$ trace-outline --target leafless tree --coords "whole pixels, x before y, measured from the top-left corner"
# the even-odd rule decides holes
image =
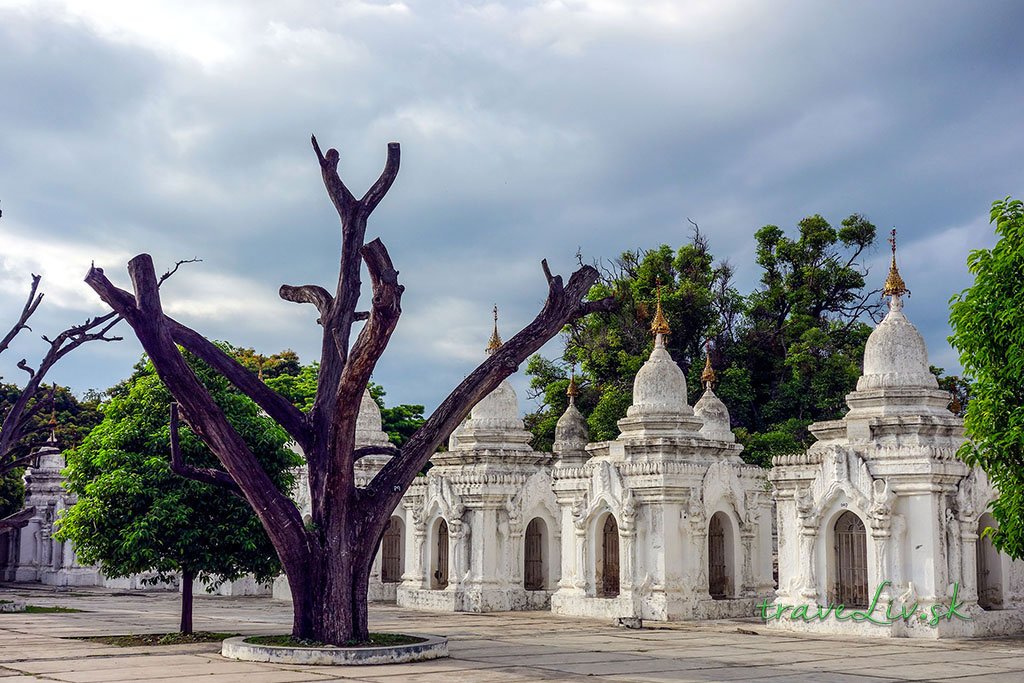
[[[403,289],[388,252],[380,239],[364,242],[367,220],[395,181],[400,161],[399,144],[390,143],[383,173],[363,196],[357,199],[338,176],[339,153],[331,148],[324,155],[314,136],[312,142],[328,194],[340,218],[342,248],[338,281],[333,295],[320,285],[282,286],[279,295],[290,302],[313,304],[318,310],[322,336],[318,389],[311,411],[303,413],[199,333],[164,314],[152,260],[146,253],[135,257],[127,264],[134,294],[116,287],[99,268],[91,268],[85,280],[109,306],[129,323],[183,412],[184,419],[220,459],[226,478],[205,470],[202,479],[236,487],[261,519],[287,574],[293,599],[293,636],[337,644],[367,638],[367,593],[369,573],[385,527],[405,491],[435,451],[474,406],[567,323],[590,312],[612,310],[614,300],[584,301],[599,274],[592,266],[582,266],[565,282],[541,262],[548,286],[547,298],[538,316],[471,372],[445,399],[401,449],[390,447],[355,447],[356,416],[363,391],[398,322]],[[277,489],[183,359],[179,346],[206,362],[259,405],[290,434],[304,452],[308,464],[312,511],[312,523],[305,525],[294,503]],[[361,456],[381,452],[394,456],[365,488],[355,486],[354,463]],[[365,262],[372,288],[368,307],[360,311],[360,269]],[[356,324],[365,321],[353,340]]]
[[[67,354],[89,341],[116,341],[122,338],[107,335],[120,319],[115,311],[105,315],[88,319],[83,323],[66,329],[54,338],[42,337],[49,347],[37,366],[33,368],[22,358],[16,366],[25,371],[29,378],[0,424],[0,477],[8,475],[12,470],[31,464],[39,440],[32,438],[46,428],[39,426],[35,418],[48,404],[43,398],[42,383],[50,369]],[[0,355],[8,350],[10,345],[22,331],[32,331],[28,323],[42,302],[44,295],[38,291],[42,276],[33,274],[29,295],[16,322],[0,342]],[[27,508],[0,520],[0,534],[22,527],[34,513],[34,508]]]

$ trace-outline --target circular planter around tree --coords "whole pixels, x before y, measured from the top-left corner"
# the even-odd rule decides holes
[[[415,642],[393,645],[344,647],[332,646],[317,646],[311,647],[275,645],[245,642],[254,636],[242,636],[230,638],[223,641],[221,653],[223,657],[246,661],[307,665],[362,665],[406,663],[448,657],[447,638],[439,636],[414,634],[402,634],[419,639]]]

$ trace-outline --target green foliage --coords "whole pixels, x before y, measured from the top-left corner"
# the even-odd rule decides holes
[[[99,564],[105,576],[120,577],[143,572],[155,572],[155,580],[167,580],[179,572],[189,571],[210,586],[251,573],[259,580],[268,580],[281,572],[276,555],[257,517],[245,501],[220,488],[179,477],[170,470],[168,415],[171,397],[149,362],[137,364],[135,374],[112,391],[113,397],[102,406],[103,420],[78,447],[67,452],[67,486],[79,499],[61,518],[58,536],[73,543],[82,563]],[[280,490],[289,491],[293,480],[291,469],[302,462],[286,445],[288,435],[220,375],[190,356],[188,362]],[[189,428],[179,430],[184,460],[199,467],[221,467],[215,457]]]
[[[621,305],[617,312],[591,315],[567,328],[566,348],[560,363],[535,356],[526,367],[531,379],[531,397],[541,400],[543,408],[526,418],[537,448],[550,449],[556,421],[565,408],[564,394],[568,365],[578,363],[584,390],[576,402],[588,421],[592,441],[613,439],[620,433],[616,424],[631,403],[633,378],[650,353],[653,342],[649,329],[655,306],[657,281],[662,283],[663,308],[672,328],[666,346],[687,377],[692,404],[700,392],[705,340],[712,343],[712,358],[718,377],[717,394],[729,407],[733,425],[741,433],[747,461],[769,465],[772,455],[804,449],[808,442],[807,425],[818,420],[839,418],[845,408],[844,396],[853,389],[860,372],[864,345],[873,327],[863,320],[880,316],[881,300],[876,291],[865,291],[865,270],[859,260],[875,240],[876,228],[865,217],[855,214],[843,220],[838,230],[817,214],[800,221],[796,237],[771,224],[756,231],[756,261],[761,271],[761,286],[745,297],[734,288],[729,264],[716,264],[703,235],[696,230],[690,242],[675,250],[665,244],[650,251],[627,252],[617,259],[590,293],[590,299],[614,295]]]
[[[968,258],[968,266],[975,279],[973,285],[951,299],[950,321],[953,331],[950,341],[957,350],[966,375],[973,380],[964,425],[969,441],[960,449],[960,455],[968,464],[982,467],[1001,493],[991,508],[1000,527],[992,534],[992,541],[999,550],[1017,559],[1024,557],[1024,203],[1008,197],[993,204],[991,215],[999,240],[993,249],[972,251]]]
[[[385,406],[383,399],[386,393],[381,386],[371,382],[369,386],[370,393],[380,409],[382,421],[382,430],[387,433],[390,441],[396,446],[401,447],[422,425],[425,420],[423,415],[424,405],[402,404],[389,408]]]
[[[264,381],[268,386],[282,395],[304,412],[308,412],[312,408],[315,398],[317,385],[318,363],[313,363],[302,367],[293,374],[281,374],[270,377],[264,376]]]

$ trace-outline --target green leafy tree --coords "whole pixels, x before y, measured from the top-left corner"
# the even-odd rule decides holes
[[[691,241],[675,250],[664,244],[653,250],[625,252],[606,269],[589,294],[591,301],[613,296],[620,306],[615,310],[576,320],[566,328],[566,349],[560,362],[554,362],[535,356],[528,361],[527,372],[531,379],[530,397],[542,400],[542,410],[527,417],[526,423],[534,432],[534,448],[550,449],[557,420],[567,405],[565,394],[569,379],[569,366],[574,363],[579,364],[581,392],[576,404],[587,417],[591,438],[596,441],[612,439],[618,435],[617,423],[630,404],[633,378],[649,355],[653,342],[649,330],[660,285],[663,310],[672,322],[672,333],[667,340],[668,350],[684,370],[703,362],[702,345],[708,334],[730,334],[738,298],[731,284],[732,270],[727,264],[715,265],[704,235],[695,228]]]
[[[952,298],[950,320],[953,332],[950,341],[960,355],[960,362],[972,382],[964,423],[968,439],[959,454],[968,464],[981,467],[1001,492],[991,508],[999,526],[991,532],[993,542],[999,550],[1017,559],[1024,557],[1024,203],[1008,197],[993,204],[990,217],[999,240],[993,249],[971,251],[967,265],[975,279],[973,285]]]
[[[78,446],[67,452],[67,486],[79,498],[60,520],[58,536],[73,543],[82,562],[98,564],[105,575],[113,578],[152,571],[152,582],[167,581],[180,574],[183,588],[181,632],[191,633],[192,585],[196,578],[211,587],[250,573],[263,582],[281,573],[278,559],[256,515],[234,487],[213,485],[178,476],[178,466],[214,474],[219,463],[188,426],[179,429],[181,463],[172,463],[169,412],[172,398],[149,362],[141,362],[132,377],[115,388],[109,401],[102,406],[103,419]],[[187,361],[279,489],[288,492],[294,480],[290,470],[302,460],[286,446],[288,435],[221,376],[191,356]]]
[[[617,312],[590,316],[568,327],[565,352],[558,363],[535,356],[526,367],[531,379],[531,396],[543,403],[540,410],[526,417],[537,449],[550,449],[556,421],[565,407],[564,391],[570,363],[579,363],[586,391],[576,400],[596,441],[616,438],[617,423],[631,403],[632,381],[654,343],[649,332],[657,281],[662,281],[663,306],[672,326],[667,348],[687,376],[691,394],[699,395],[705,341],[710,341],[712,358],[719,380],[715,393],[727,404],[747,461],[768,465],[773,455],[805,449],[810,440],[806,427],[814,421],[839,417],[845,409],[844,397],[857,384],[865,342],[872,329],[864,320],[879,317],[882,303],[877,291],[867,291],[862,257],[875,240],[876,228],[866,218],[854,213],[835,228],[818,214],[801,220],[794,238],[776,226],[768,225],[755,232],[757,263],[761,270],[761,287],[744,297],[733,287],[731,266],[715,262],[704,236],[696,230],[691,241],[675,251],[665,245],[650,251],[627,252],[611,265],[591,292],[594,297],[614,295],[622,304]]]

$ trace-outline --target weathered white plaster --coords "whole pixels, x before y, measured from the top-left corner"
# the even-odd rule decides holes
[[[24,507],[35,507],[35,513],[26,526],[14,533],[8,534],[5,540],[10,544],[8,552],[8,567],[5,573],[7,579],[22,582],[36,582],[56,586],[88,586],[101,585],[103,580],[97,569],[80,565],[70,543],[53,538],[56,522],[63,510],[74,503],[75,497],[64,489],[62,471],[65,466],[64,457],[52,441],[37,451],[35,464],[28,468],[24,477],[26,494]]]
[[[785,618],[768,623],[776,628],[806,631],[927,638],[980,636],[1019,631],[1024,620],[1024,596],[1014,582],[1024,575],[1024,565],[992,552],[998,575],[999,610],[985,611],[978,606],[977,548],[980,516],[996,495],[982,471],[968,468],[955,454],[964,441],[962,420],[946,410],[950,396],[938,390],[921,336],[903,314],[901,296],[893,295],[889,312],[867,341],[863,375],[847,400],[850,410],[842,420],[817,423],[809,428],[817,442],[804,454],[775,457],[770,475],[777,510],[779,583],[775,604],[823,606],[836,601],[837,559],[834,524],[842,511],[854,512],[865,524],[868,599],[884,581],[891,584],[881,591],[878,612],[882,617],[890,600],[896,613],[915,604],[929,614],[933,606],[949,607],[957,584],[957,599],[973,620],[945,619],[933,627],[916,620],[884,626],[864,621],[817,620],[806,623]]]
[[[742,450],[728,429],[728,412],[711,393],[701,407],[709,417],[709,430],[702,432],[705,423],[686,402],[687,393],[684,375],[665,349],[662,334],[658,334],[652,354],[635,379],[633,404],[619,423],[621,434],[615,441],[587,445],[591,458],[579,466],[560,466],[553,471],[553,483],[562,514],[562,578],[551,602],[555,613],[594,617],[669,620],[750,616],[758,599],[771,591],[771,512],[762,469],[744,464],[738,455]],[[724,522],[729,585],[725,599],[712,599],[709,590],[707,536],[710,520],[718,512]],[[618,545],[618,596],[605,595],[603,529],[609,515],[616,521]]]

